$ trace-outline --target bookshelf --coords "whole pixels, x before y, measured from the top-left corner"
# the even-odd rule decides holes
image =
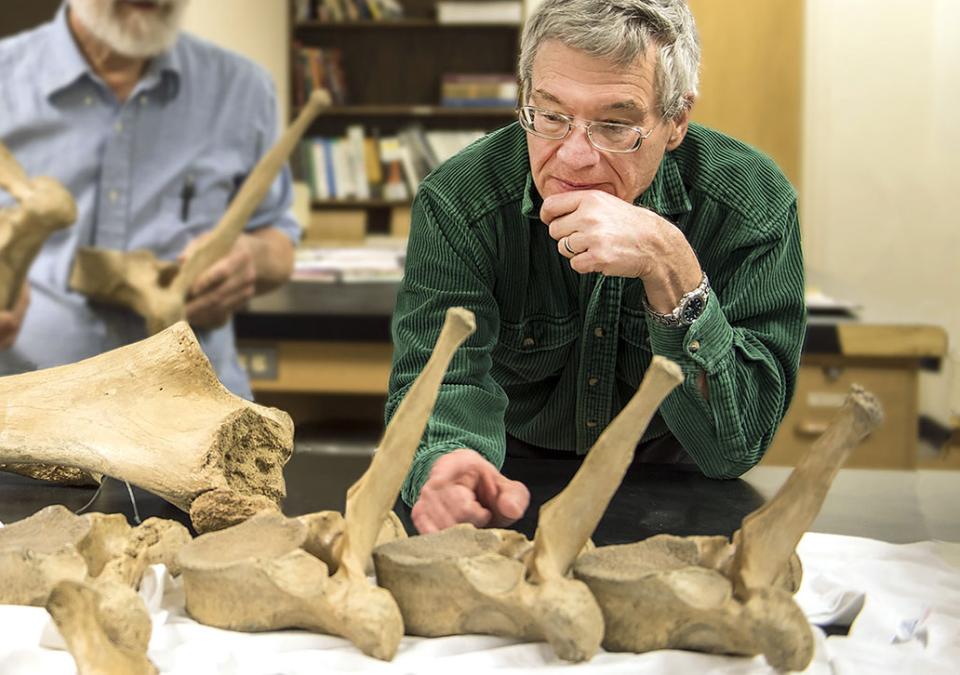
[[[519,49],[521,24],[475,22],[445,23],[438,20],[437,0],[397,0],[403,10],[402,18],[346,18],[338,21],[316,16],[316,9],[332,0],[291,0],[291,110],[294,115],[316,77],[327,78],[328,88],[342,89],[334,105],[315,121],[305,138],[329,146],[320,150],[303,149],[294,169],[300,179],[311,185],[311,212],[324,214],[323,223],[336,214],[364,211],[367,233],[403,235],[404,218],[409,219],[409,206],[416,184],[445,153],[430,150],[435,137],[447,135],[446,145],[469,142],[470,138],[513,122],[516,103],[514,75]],[[380,180],[371,180],[371,158],[365,158],[370,189],[354,194],[363,171],[347,169],[354,177],[344,192],[327,176],[331,170],[338,177],[338,140],[346,137],[351,128],[356,137],[361,126],[365,144],[373,141],[380,166]],[[494,101],[444,99],[444,91],[450,92],[443,79],[491,77],[498,74],[505,86]],[[412,146],[413,162],[401,161],[405,194],[385,190],[387,182],[400,171],[389,165],[400,158],[380,152],[383,139],[399,138],[401,146]],[[360,145],[353,145],[353,163],[364,164]],[[341,8],[351,1],[362,7],[366,0],[334,0]],[[420,142],[409,141],[411,129]],[[470,4],[483,4],[484,0],[471,0]],[[325,165],[316,176],[318,162]]]

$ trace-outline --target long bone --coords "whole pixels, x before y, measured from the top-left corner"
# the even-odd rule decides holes
[[[272,183],[303,134],[323,108],[329,105],[329,95],[323,90],[316,90],[296,119],[275,144],[260,160],[245,181],[216,227],[191,252],[181,264],[156,259],[152,252],[145,250],[126,252],[106,249],[82,248],[78,250],[70,281],[71,288],[97,301],[128,307],[145,318],[148,334],[153,334],[185,318],[186,297],[191,286],[204,271],[228,252],[243,230],[250,217],[267,193]]]
[[[776,496],[767,504],[745,518],[732,543],[724,537],[684,537],[660,535],[632,544],[599,548],[576,559],[574,575],[587,583],[602,608],[606,628],[603,646],[610,651],[643,652],[660,649],[686,649],[716,653],[751,655],[763,654],[772,668],[803,671],[812,659],[815,644],[807,619],[791,597],[799,586],[800,566],[793,548],[816,515],[833,478],[852,447],[880,422],[882,416],[876,398],[855,387],[837,418],[803,458]]]
[[[679,366],[661,357],[655,357],[637,393],[603,432],[568,487],[541,508],[539,525],[532,546],[521,533],[504,530],[478,530],[470,525],[461,525],[445,531],[382,545],[373,552],[378,582],[397,597],[408,633],[435,636],[478,632],[517,637],[527,640],[547,640],[560,658],[577,662],[591,658],[603,637],[603,621],[599,607],[584,584],[568,577],[569,568],[590,537],[631,462],[637,442],[664,398],[683,380]]]
[[[230,393],[221,385],[188,325],[182,321],[157,335],[77,363],[34,372],[0,378],[0,462],[54,464],[75,467],[125,480],[154,493],[189,513],[198,531],[236,523],[236,513],[215,511],[219,497],[276,509],[286,493],[282,470],[293,449],[293,424],[283,411],[254,404]]]
[[[200,623],[237,630],[258,631],[294,627],[343,636],[368,655],[387,660],[393,657],[403,633],[402,615],[388,590],[369,584],[364,570],[379,532],[395,527],[387,516],[422,437],[448,365],[458,347],[476,329],[472,313],[458,308],[448,310],[446,321],[428,363],[410,389],[387,428],[382,441],[366,473],[348,490],[345,519],[326,511],[294,519],[275,514],[261,514],[235,527],[202,536],[180,551],[187,610]]]
[[[67,227],[76,220],[76,205],[69,192],[55,179],[43,176],[31,179],[6,147],[0,142],[0,188],[8,192],[18,202],[17,206],[0,210],[0,310],[8,310],[13,307],[20,293],[30,266],[46,240],[54,231]]]

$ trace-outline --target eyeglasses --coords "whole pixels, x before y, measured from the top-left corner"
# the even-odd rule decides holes
[[[610,122],[587,121],[579,124],[585,129],[590,143],[598,150],[615,153],[628,153],[638,151],[643,141],[652,134],[657,126],[644,133],[642,128],[620,123]],[[523,129],[538,137],[551,140],[561,140],[567,137],[574,126],[578,124],[575,117],[533,106],[524,106],[518,109],[518,119]]]

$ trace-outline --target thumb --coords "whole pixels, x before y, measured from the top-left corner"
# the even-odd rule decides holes
[[[529,491],[525,485],[519,481],[511,480],[501,475],[497,479],[498,491],[496,500],[495,517],[495,526],[502,527],[514,522],[522,517],[529,505],[530,499]]]

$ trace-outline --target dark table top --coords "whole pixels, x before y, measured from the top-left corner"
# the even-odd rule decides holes
[[[732,534],[744,516],[761,505],[764,497],[743,480],[719,481],[705,478],[693,467],[644,465],[631,468],[609,506],[594,535],[595,544],[601,545],[639,540],[658,533],[683,535],[704,534]],[[283,512],[292,516],[324,510],[344,511],[346,489],[367,470],[369,456],[296,453],[286,467],[287,495]],[[96,488],[53,486],[12,474],[0,473],[0,522],[8,523],[29,516],[49,504],[62,504],[75,512],[94,497]],[[508,458],[504,468],[505,475],[525,483],[531,491],[531,506],[514,528],[533,538],[539,507],[567,485],[579,465],[579,461]],[[88,510],[124,513],[132,524],[134,512],[125,484],[108,478]],[[187,515],[158,497],[135,487],[133,491],[141,520],[154,515],[190,524]],[[397,510],[409,531],[413,531],[406,506],[398,502]]]

